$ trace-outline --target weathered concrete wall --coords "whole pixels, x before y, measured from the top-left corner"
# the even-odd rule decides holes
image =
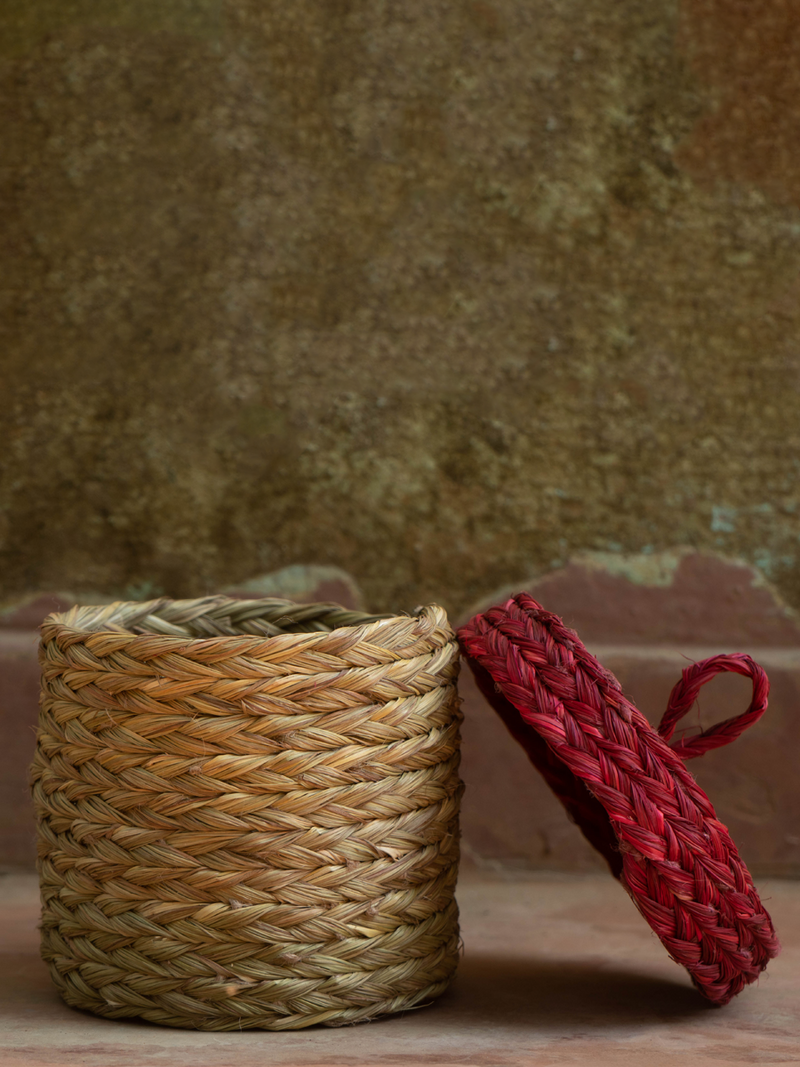
[[[650,0],[408,0],[378,4],[359,0],[99,0],[6,0],[0,11],[3,214],[0,599],[43,588],[193,595],[298,562],[341,566],[356,577],[373,608],[397,608],[436,598],[456,613],[497,586],[557,567],[577,551],[640,552],[687,544],[742,557],[764,570],[791,603],[800,606],[800,308],[800,4],[795,0]]]

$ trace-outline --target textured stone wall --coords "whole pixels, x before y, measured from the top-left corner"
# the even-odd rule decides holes
[[[226,0],[6,0],[0,7],[0,112],[2,127],[0,600],[37,590],[94,589],[113,595],[198,594],[297,562],[339,566],[356,577],[373,608],[400,608],[435,598],[457,613],[495,587],[547,572],[581,551],[648,553],[684,544],[741,557],[763,570],[790,603],[800,607],[800,107],[800,3],[796,0],[618,0]]]

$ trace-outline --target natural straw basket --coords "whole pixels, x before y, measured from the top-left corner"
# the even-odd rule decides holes
[[[458,858],[459,762],[458,648],[443,608],[428,606],[409,616],[368,616],[332,605],[211,597],[197,600],[120,603],[50,615],[41,628],[42,702],[32,782],[37,813],[42,907],[42,954],[66,1003],[110,1018],[137,1017],[165,1025],[208,1030],[285,1029],[352,1023],[421,1005],[443,992],[455,970],[459,944],[455,888]]]

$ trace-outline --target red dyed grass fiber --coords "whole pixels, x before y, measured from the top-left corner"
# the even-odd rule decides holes
[[[674,689],[657,733],[623,693],[617,679],[590,654],[575,633],[523,592],[502,605],[476,616],[459,631],[460,642],[482,691],[588,839],[599,850],[675,961],[685,966],[698,989],[712,1002],[723,1005],[756,978],[780,949],[774,929],[726,827],[718,819],[710,800],[681,762],[733,740],[766,711],[769,686],[765,672],[747,655],[718,655],[686,668]],[[690,710],[703,683],[724,670],[751,677],[754,697],[745,713],[668,746],[678,721]]]

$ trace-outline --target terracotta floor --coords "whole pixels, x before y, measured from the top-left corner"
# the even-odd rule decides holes
[[[800,1063],[800,882],[773,882],[761,886],[785,948],[758,985],[747,990],[725,1009],[709,1008],[691,986],[683,971],[671,962],[619,886],[606,875],[572,876],[549,874],[507,876],[466,873],[459,887],[465,954],[454,986],[437,1004],[417,1012],[351,1028],[283,1033],[201,1034],[98,1019],[69,1009],[59,1001],[37,956],[37,887],[33,876],[8,874],[0,879],[2,902],[0,997],[0,1063],[5,1067],[117,1067],[342,1067],[346,1065],[430,1065],[482,1067],[571,1064],[703,1067],[718,1065]]]

